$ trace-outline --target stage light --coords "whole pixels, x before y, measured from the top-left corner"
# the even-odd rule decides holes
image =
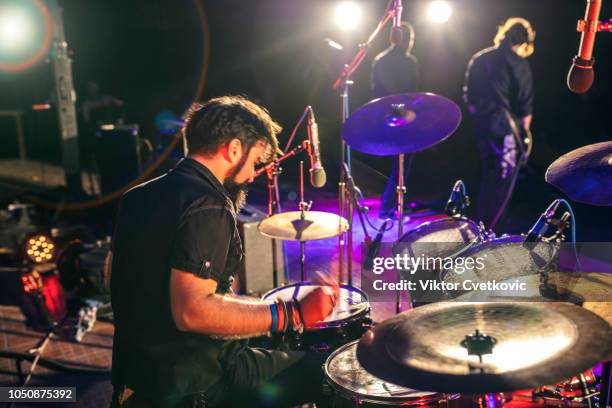
[[[27,256],[31,261],[36,263],[49,262],[54,258],[55,252],[54,250],[55,246],[50,239],[46,236],[41,234],[37,234],[26,241],[25,251]]]
[[[325,38],[324,41],[332,48],[339,50],[343,50],[344,47],[339,43],[329,38]]]
[[[335,20],[338,26],[344,29],[352,29],[356,27],[359,23],[361,18],[362,12],[361,7],[357,3],[349,1],[339,3],[336,7],[335,12]]]
[[[20,53],[25,49],[31,48],[35,31],[32,20],[29,15],[22,10],[12,7],[5,7],[0,8],[0,48],[2,52],[15,54]]]
[[[452,9],[450,5],[447,1],[441,0],[435,0],[429,4],[427,11],[428,18],[433,22],[438,24],[447,22],[450,18],[452,14]]]
[[[14,72],[23,70],[37,63],[46,55],[52,40],[52,21],[47,7],[42,0],[0,0],[0,71]]]

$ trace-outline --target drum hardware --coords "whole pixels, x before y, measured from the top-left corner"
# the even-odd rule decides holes
[[[455,103],[447,98],[430,93],[407,93],[378,98],[368,103],[359,108],[343,123],[342,136],[348,146],[363,153],[379,156],[398,156],[398,182],[397,191],[398,201],[397,212],[399,221],[398,226],[398,242],[403,237],[403,212],[404,196],[406,191],[404,180],[404,155],[424,150],[441,142],[450,136],[459,126],[461,119],[461,111]],[[396,313],[401,311],[401,292],[396,292]]]
[[[379,378],[401,386],[440,392],[458,392],[471,394],[496,393],[536,387],[566,379],[574,373],[583,371],[609,356],[611,326],[600,317],[578,306],[559,302],[533,303],[468,303],[442,302],[423,306],[400,314],[377,325],[362,337],[357,346],[357,359],[367,371]],[[482,354],[482,362],[470,355],[460,342],[476,330],[497,340],[489,351],[485,341],[483,348],[491,354]]]
[[[529,390],[519,391],[512,393],[512,399],[521,402],[525,401],[530,401],[541,406],[541,403],[549,407],[560,407],[591,408],[602,405],[597,403],[600,393],[597,389],[597,379],[594,374],[593,370],[589,369],[568,379],[555,384],[542,386]]]
[[[278,165],[285,160],[309,148],[309,141],[305,140],[299,145],[295,147],[286,153],[260,168],[255,173],[254,178],[265,172],[268,180],[267,186],[268,190],[268,209],[267,214],[270,218],[275,212],[279,213],[281,212],[278,185],[278,177],[282,172],[282,168]],[[272,238],[273,281],[273,287],[278,287],[278,279],[277,244],[276,239]]]
[[[454,258],[467,249],[490,239],[495,236],[491,230],[487,231],[483,222],[477,223],[465,217],[463,213],[469,202],[465,187],[462,181],[458,180],[453,186],[445,210],[452,215],[447,218],[426,222],[409,231],[394,244],[392,250],[393,256],[406,254],[412,258],[421,254],[443,258]],[[413,308],[421,304],[443,300],[447,297],[434,297],[430,294],[426,297],[421,293],[415,291],[410,293]],[[440,280],[442,275],[442,271],[423,268],[413,273],[413,277]]]
[[[310,211],[312,205],[312,201],[308,202],[304,201],[304,181],[303,160],[300,163],[300,201],[298,205],[299,211],[280,213],[272,216],[262,221],[259,225],[259,230],[262,234],[272,238],[284,240],[292,240],[300,242],[300,281],[305,282],[305,245],[306,241],[315,240],[333,237],[341,234],[348,229],[348,224],[347,220],[334,214],[324,212]]]
[[[340,296],[332,314],[323,321],[316,324],[313,328],[307,329],[300,333],[296,332],[280,334],[275,334],[272,338],[263,340],[263,346],[275,348],[282,344],[286,344],[291,350],[307,350],[321,352],[328,352],[335,349],[349,341],[358,339],[373,325],[370,316],[370,306],[366,294],[356,288],[346,285],[340,285]],[[319,286],[310,282],[300,282],[271,290],[262,297],[263,302],[279,298],[288,301],[294,298],[298,300]]]
[[[450,217],[459,216],[463,216],[466,208],[470,205],[470,198],[467,194],[465,185],[462,180],[457,180],[452,190],[446,205],[445,208],[445,213]]]
[[[370,249],[372,244],[376,249],[376,240],[380,245],[380,241],[388,223],[385,221],[380,229],[379,233],[376,237],[374,245],[372,239],[367,230],[364,219],[369,209],[367,206],[361,204],[360,200],[362,196],[361,190],[356,186],[350,170],[347,164],[343,163],[345,174],[346,183],[349,195],[349,199],[352,203],[351,209],[356,208],[359,219],[364,235],[364,243]],[[353,277],[353,267],[348,267],[348,285],[352,287]],[[352,263],[352,255],[347,258],[350,266]],[[371,258],[375,255],[368,253],[366,260]],[[349,235],[351,240],[351,245],[348,246],[352,249],[352,231]],[[348,218],[352,218],[350,214]]]
[[[597,143],[581,147],[563,155],[553,162],[546,171],[545,180],[560,190],[572,200],[589,204],[603,206],[612,206],[612,140],[607,142]]]

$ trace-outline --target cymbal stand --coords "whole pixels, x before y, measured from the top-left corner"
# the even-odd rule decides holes
[[[301,212],[300,217],[301,222],[305,222],[306,212],[309,211],[312,205],[312,201],[308,202],[308,203],[304,201],[304,162],[300,160],[300,194],[299,211]],[[305,282],[305,241],[300,238],[300,278],[301,282]]]
[[[350,147],[347,146],[343,138],[341,138],[341,152],[339,186],[339,214],[342,218],[345,213],[345,205],[347,209],[347,214],[348,228],[346,232],[339,235],[338,282],[343,283],[343,279],[345,240],[346,233],[347,253],[347,262],[348,274],[351,274],[352,264],[352,200],[347,200],[345,162],[350,170],[351,164]],[[349,87],[354,83],[349,77],[354,73],[366,56],[367,50],[371,45],[381,30],[395,15],[395,9],[390,7],[378,24],[365,43],[359,45],[359,51],[350,63],[345,65],[342,71],[332,86],[333,90],[338,90],[342,87],[341,99],[342,103],[341,118],[341,123],[344,124],[350,115],[349,92]]]
[[[404,165],[405,157],[403,153],[398,156],[398,176],[397,195],[397,199],[398,207],[397,205],[398,225],[398,235],[397,242],[400,242],[401,238],[403,235],[403,213],[404,197],[406,190],[404,183]],[[401,304],[401,291],[396,291],[396,313],[400,313],[402,305]],[[400,274],[397,270],[396,281],[400,281]]]
[[[369,244],[371,242],[371,238],[368,233],[364,220],[364,214],[369,209],[365,206],[361,205],[359,201],[360,189],[356,185],[347,164],[343,162],[343,165],[345,172],[347,184],[347,189],[349,193],[349,202],[356,207],[359,218],[363,231],[365,239],[365,242]],[[353,273],[352,268],[349,268],[348,273],[348,285],[352,287],[353,277]],[[352,263],[352,258],[348,257],[351,261]],[[351,244],[349,247],[352,247],[352,241]]]
[[[275,212],[279,213],[281,212],[278,186],[278,177],[282,172],[282,168],[278,165],[283,161],[293,156],[302,151],[308,149],[310,141],[306,140],[282,156],[269,163],[256,171],[255,176],[256,177],[265,172],[268,179],[268,208],[267,215],[268,217],[272,216]],[[277,240],[273,238],[271,239],[272,245],[273,273],[273,287],[278,287],[278,273],[277,250]]]

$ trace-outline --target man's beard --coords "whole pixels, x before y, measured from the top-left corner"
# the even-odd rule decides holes
[[[223,185],[227,191],[231,200],[234,203],[236,211],[238,211],[243,207],[246,202],[248,189],[248,182],[238,183],[236,181],[236,176],[242,169],[246,160],[242,160],[230,173],[228,177],[224,180]]]
[[[228,193],[230,198],[234,204],[237,212],[243,207],[246,202],[248,189],[248,183],[236,183],[234,178],[230,179],[226,179],[223,184]]]

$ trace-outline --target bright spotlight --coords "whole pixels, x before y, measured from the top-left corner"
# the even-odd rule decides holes
[[[23,70],[35,64],[43,58],[48,50],[52,39],[52,20],[48,9],[42,0],[0,0],[0,71],[7,71],[14,72]]]
[[[20,10],[6,7],[0,9],[0,49],[5,52],[15,53],[32,46],[32,42],[34,35],[34,30],[32,24],[32,20],[28,14]]]
[[[443,23],[447,22],[450,18],[452,14],[452,9],[450,5],[447,1],[441,0],[435,0],[429,4],[427,14],[430,20],[435,23]]]
[[[341,28],[346,29],[353,29],[358,25],[361,18],[362,12],[361,7],[357,3],[349,1],[339,3],[336,7],[335,14],[335,18],[336,22]]]

